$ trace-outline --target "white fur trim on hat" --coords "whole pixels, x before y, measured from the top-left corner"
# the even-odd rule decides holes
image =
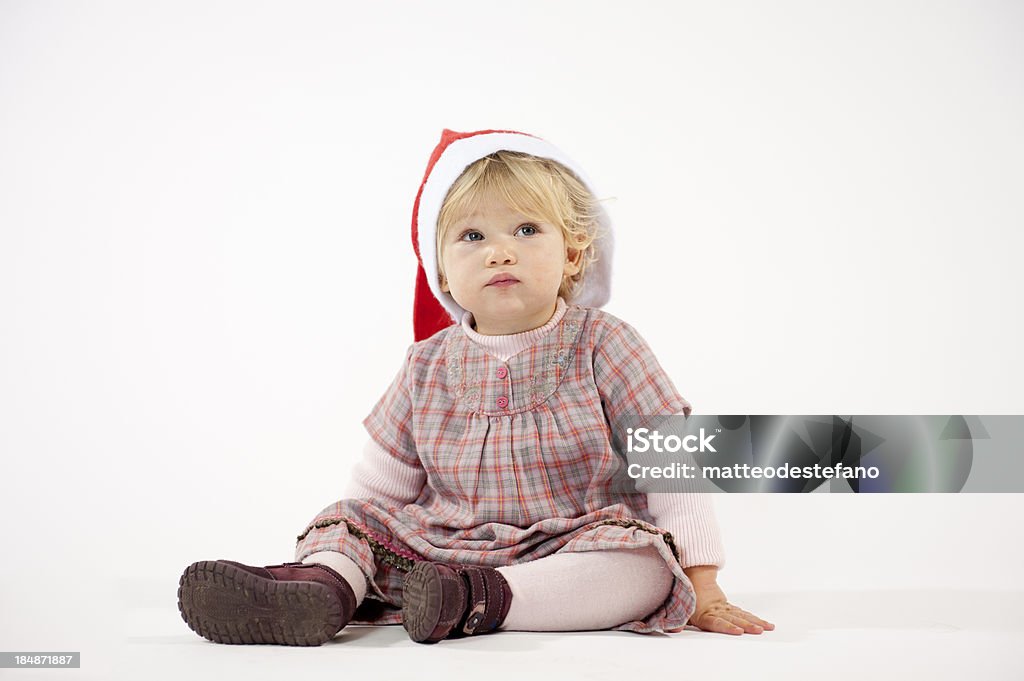
[[[431,291],[456,322],[460,320],[464,311],[449,293],[442,292],[438,280],[438,267],[436,249],[436,236],[437,222],[443,202],[451,186],[468,166],[479,159],[501,150],[520,152],[556,161],[572,171],[596,197],[600,196],[581,168],[554,146],[544,140],[523,134],[511,133],[483,133],[454,141],[448,145],[437,160],[423,186],[417,217],[417,231],[419,252]],[[613,243],[610,218],[602,205],[597,203],[598,220],[602,233],[601,239],[594,244],[598,258],[587,270],[582,288],[570,302],[591,307],[600,307],[608,301],[610,294],[611,264]]]

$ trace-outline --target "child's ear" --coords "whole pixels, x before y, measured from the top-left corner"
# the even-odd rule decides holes
[[[446,293],[450,292],[450,291],[446,277],[444,275],[440,275],[440,287],[441,291]]]
[[[571,248],[567,248],[566,257],[566,262],[563,270],[565,275],[570,276],[577,274],[579,272],[582,259],[582,251],[569,247]]]

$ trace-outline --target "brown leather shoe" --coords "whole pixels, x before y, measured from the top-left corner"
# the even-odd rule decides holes
[[[179,581],[178,605],[183,619],[194,632],[214,642],[234,644],[269,644],[311,646],[320,645],[333,637],[351,619],[356,607],[355,593],[345,579],[331,568],[318,564],[288,563],[263,567],[248,566],[234,561],[198,561],[186,568]]]
[[[507,615],[513,596],[504,577],[494,568],[420,562],[406,575],[403,585],[403,625],[412,640],[425,643],[434,643],[444,639],[487,633],[501,625]]]

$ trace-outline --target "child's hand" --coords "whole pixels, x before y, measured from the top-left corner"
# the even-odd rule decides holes
[[[728,602],[726,596],[717,583],[717,568],[710,566],[696,566],[684,569],[684,573],[690,578],[696,592],[696,608],[688,623],[704,631],[739,635],[744,633],[759,634],[766,630],[773,630],[775,625],[760,618]]]

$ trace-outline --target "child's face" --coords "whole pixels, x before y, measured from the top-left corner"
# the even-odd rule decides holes
[[[578,272],[579,252],[567,248],[561,229],[553,225],[531,220],[511,209],[495,195],[486,194],[475,213],[463,217],[452,225],[441,246],[441,257],[446,275],[441,284],[441,290],[450,293],[459,305],[473,314],[477,332],[488,335],[511,334],[536,328],[546,323],[554,312],[559,289],[564,276]]]

